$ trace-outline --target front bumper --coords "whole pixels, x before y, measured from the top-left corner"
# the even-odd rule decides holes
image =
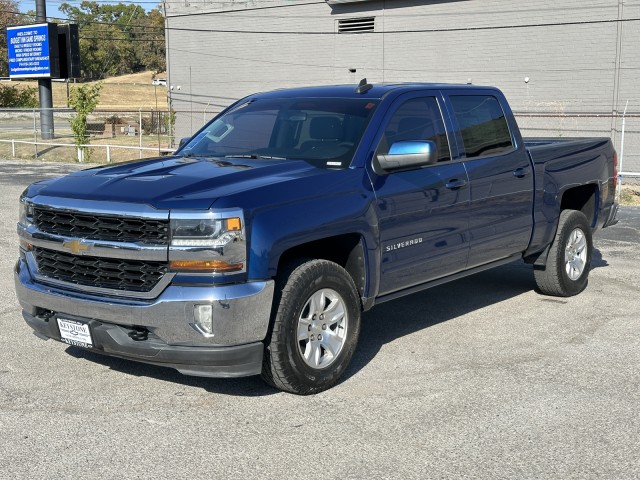
[[[14,274],[16,291],[26,321],[40,337],[61,340],[56,320],[58,316],[88,323],[90,327],[96,352],[162,366],[172,367],[187,375],[218,377],[244,376],[259,374],[262,366],[263,340],[267,334],[274,288],[273,281],[257,282],[211,287],[179,286],[170,285],[154,300],[137,300],[101,296],[67,290],[37,282],[33,278],[25,261],[21,258],[16,265]],[[211,304],[213,312],[213,335],[204,335],[196,326],[193,310],[197,304]],[[135,332],[147,332],[142,340]]]

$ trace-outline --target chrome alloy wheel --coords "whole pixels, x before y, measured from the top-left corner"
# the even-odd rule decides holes
[[[343,298],[335,290],[326,288],[315,292],[307,301],[298,320],[297,335],[297,343],[299,352],[307,365],[315,369],[322,369],[331,365],[343,349],[347,336],[347,313]]]
[[[583,232],[580,228],[576,228],[571,233],[567,242],[565,250],[565,269],[567,274],[570,279],[575,281],[583,274],[587,259],[587,240]]]

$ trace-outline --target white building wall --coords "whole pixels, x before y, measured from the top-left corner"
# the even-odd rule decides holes
[[[330,5],[319,0],[281,0],[204,2],[166,2],[168,74],[173,108],[178,112],[176,128],[178,136],[189,135],[207,119],[232,101],[253,92],[295,86],[358,82],[364,76],[371,82],[428,81],[499,85],[507,96],[526,135],[549,136],[601,135],[613,137],[619,147],[621,119],[611,115],[622,110],[629,99],[629,112],[639,116],[627,118],[624,170],[640,172],[640,52],[640,0],[570,0],[538,1],[466,0],[450,1],[382,0]],[[375,16],[375,32],[358,34],[337,34],[338,19]]]

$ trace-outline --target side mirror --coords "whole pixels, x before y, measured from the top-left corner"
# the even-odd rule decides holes
[[[383,171],[391,171],[418,168],[424,166],[433,164],[437,162],[437,147],[434,141],[401,141],[392,144],[388,154],[381,154],[377,156],[378,162]]]
[[[182,148],[183,146],[184,145],[190,141],[192,137],[182,137],[179,142],[178,148]]]

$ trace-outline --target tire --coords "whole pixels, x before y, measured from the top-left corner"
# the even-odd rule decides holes
[[[574,210],[563,210],[560,215],[556,234],[552,244],[544,267],[534,267],[534,275],[536,283],[541,293],[553,296],[568,297],[578,294],[586,288],[591,264],[592,252],[592,234],[590,226],[584,213]]]
[[[332,262],[324,260],[308,260],[291,266],[277,278],[271,329],[267,337],[262,373],[263,380],[281,390],[302,395],[318,393],[335,385],[349,365],[357,344],[360,330],[361,304],[357,290],[351,277],[343,268]]]

